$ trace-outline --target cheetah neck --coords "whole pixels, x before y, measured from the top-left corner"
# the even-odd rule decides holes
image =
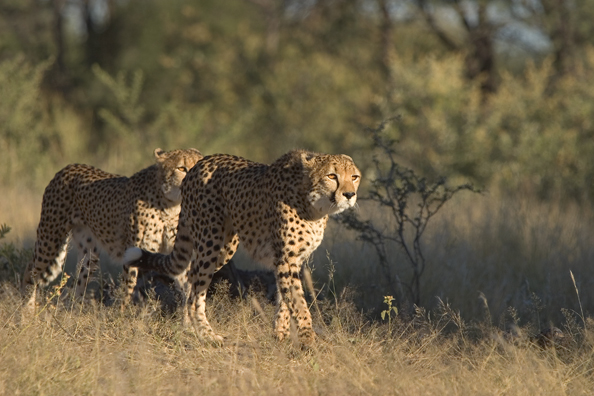
[[[325,213],[319,211],[314,207],[310,204],[308,209],[307,211],[307,215],[303,218],[306,220],[313,222],[321,221],[322,220],[327,221],[329,214]]]

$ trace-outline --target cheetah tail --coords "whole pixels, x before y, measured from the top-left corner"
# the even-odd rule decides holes
[[[127,249],[122,260],[122,264],[127,266],[140,268],[143,269],[152,269],[152,265],[150,264],[150,260],[148,259],[151,254],[137,247],[132,247]]]
[[[142,255],[142,249],[141,249],[137,247],[131,247],[126,250],[124,255],[122,261],[124,264],[128,263],[132,264],[131,263],[140,259],[141,259]]]

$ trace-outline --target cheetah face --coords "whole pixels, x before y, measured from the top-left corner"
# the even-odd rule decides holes
[[[357,198],[356,195],[361,178],[361,174],[351,158],[345,155],[324,155],[316,158],[316,163],[310,175],[312,184],[312,188],[308,195],[308,200],[316,211],[323,216],[329,214],[336,214],[354,206]]]
[[[181,203],[181,184],[187,173],[203,156],[197,149],[175,150],[169,152],[165,152],[159,148],[154,151],[157,164],[160,167],[161,189],[166,198],[176,204]]]

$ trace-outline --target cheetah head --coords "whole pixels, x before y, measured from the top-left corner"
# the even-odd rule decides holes
[[[361,177],[361,173],[350,156],[344,155],[323,155],[312,155],[310,160],[306,164],[306,169],[309,169],[310,189],[308,195],[308,201],[317,212],[322,216],[339,213],[354,206],[357,198],[356,194],[358,189]]]
[[[161,189],[165,197],[169,200],[177,204],[181,203],[181,185],[186,173],[204,156],[197,150],[192,148],[183,150],[174,150],[166,152],[159,148],[156,148],[154,153],[159,171],[159,178],[161,185]]]

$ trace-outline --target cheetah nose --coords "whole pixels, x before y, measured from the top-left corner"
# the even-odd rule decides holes
[[[343,195],[348,199],[346,200],[350,200],[354,195],[355,197],[355,192],[344,192]]]

